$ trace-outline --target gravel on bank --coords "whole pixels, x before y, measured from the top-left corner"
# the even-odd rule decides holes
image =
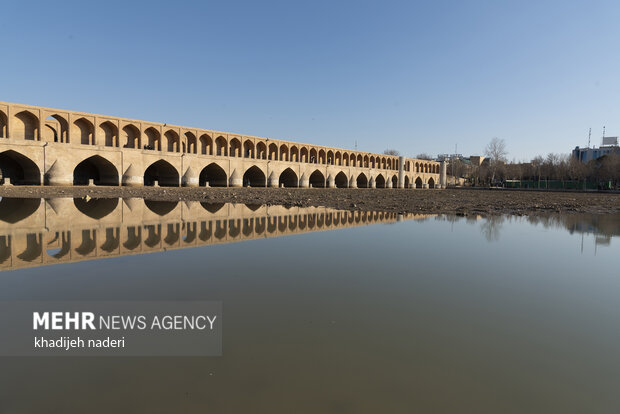
[[[294,206],[322,206],[345,210],[382,211],[405,213],[436,213],[466,215],[484,215],[503,214],[528,215],[553,212],[564,213],[620,213],[620,194],[590,193],[570,193],[459,189],[431,190],[377,189],[309,189],[287,188],[218,188],[126,187],[69,187],[1,186],[0,197],[46,198],[63,197],[83,197],[87,195],[93,198],[144,198],[154,200],[183,201],[196,201],[212,203],[228,202],[237,203]]]

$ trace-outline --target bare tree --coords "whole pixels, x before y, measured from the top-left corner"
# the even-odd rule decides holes
[[[421,153],[415,156],[416,159],[427,160],[431,160],[433,159],[429,154],[425,153]]]
[[[487,144],[485,151],[485,155],[489,160],[489,165],[491,176],[491,182],[495,181],[495,177],[498,172],[500,168],[506,161],[507,152],[506,147],[505,140],[494,137],[489,144]]]
[[[383,154],[387,155],[398,156],[400,155],[400,152],[398,150],[394,149],[387,149],[385,150],[384,150]]]

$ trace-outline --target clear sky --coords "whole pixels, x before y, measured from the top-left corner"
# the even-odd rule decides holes
[[[0,100],[69,109],[348,148],[379,152],[391,147],[410,157],[422,152],[434,154],[458,151],[464,155],[479,154],[494,136],[506,140],[510,159],[525,160],[547,152],[567,153],[576,145],[586,146],[588,129],[593,128],[593,143],[599,144],[604,124],[608,135],[620,135],[620,2],[616,1],[322,1],[107,1],[62,1],[57,2],[7,1],[0,6]]]

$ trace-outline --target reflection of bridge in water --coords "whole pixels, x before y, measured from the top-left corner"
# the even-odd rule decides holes
[[[88,202],[81,199],[5,199],[0,200],[0,270],[6,270],[160,251],[289,235],[379,223],[388,223],[403,219],[427,218],[431,215],[372,212],[351,212],[318,207],[309,208],[236,204],[212,204],[191,202],[144,201],[140,199],[93,199]]]

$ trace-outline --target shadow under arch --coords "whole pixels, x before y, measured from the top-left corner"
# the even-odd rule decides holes
[[[177,206],[178,202],[174,201],[165,201],[147,200],[143,200],[147,208],[156,214],[160,216],[164,216],[169,213]]]
[[[31,159],[13,150],[8,150],[0,153],[0,183],[4,183],[6,178],[10,178],[11,184],[20,185],[41,185],[41,179],[40,170],[38,167]]]
[[[215,163],[211,163],[201,170],[199,177],[199,186],[204,186],[208,183],[212,187],[227,187],[227,176],[225,171],[220,166]]]
[[[287,168],[280,174],[279,179],[279,186],[290,187],[298,187],[299,183],[298,177],[296,173],[290,168]]]
[[[41,199],[34,198],[30,199],[18,198],[0,198],[0,221],[13,224],[25,219],[36,212],[41,203]]]
[[[175,167],[166,161],[162,160],[158,160],[152,164],[145,170],[144,177],[144,186],[153,186],[156,180],[159,186],[178,187],[179,185],[179,174]]]
[[[106,159],[98,155],[94,155],[80,162],[75,168],[73,172],[73,185],[88,185],[91,178],[95,185],[119,186],[119,176],[118,171],[112,163]]]
[[[367,188],[368,186],[368,179],[364,173],[360,173],[357,178],[356,180],[356,184],[358,188]]]
[[[261,169],[256,166],[252,166],[246,170],[243,176],[243,185],[251,187],[265,187],[267,183],[265,175]]]
[[[314,188],[324,188],[325,186],[325,176],[318,170],[316,170],[310,175],[309,180],[309,184]]]
[[[341,170],[336,176],[334,180],[335,186],[338,188],[347,188],[348,186],[348,179],[346,175]]]
[[[94,219],[102,219],[114,211],[117,207],[119,202],[119,198],[91,199],[90,201],[80,198],[74,198],[74,206],[83,214]]]

